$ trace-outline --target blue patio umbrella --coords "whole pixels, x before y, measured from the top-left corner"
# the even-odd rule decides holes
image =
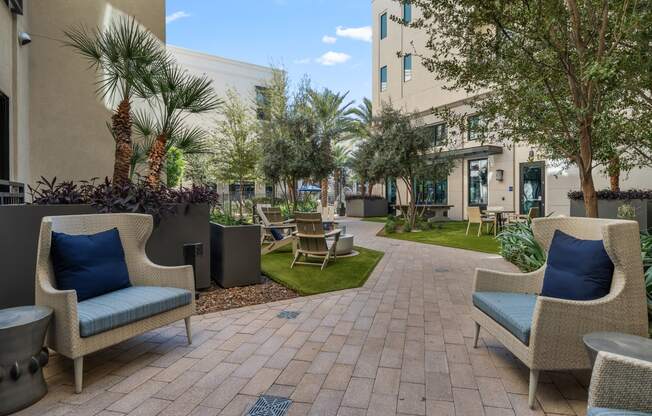
[[[307,193],[314,192],[321,192],[321,188],[315,185],[308,185],[304,184],[299,188],[299,192],[309,192]]]

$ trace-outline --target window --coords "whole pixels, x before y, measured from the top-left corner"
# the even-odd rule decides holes
[[[477,206],[486,207],[488,200],[488,184],[487,180],[488,176],[488,159],[479,159],[477,160],[470,160],[468,163],[468,202],[469,206]]]
[[[468,141],[473,141],[477,140],[481,137],[483,128],[484,128],[483,121],[479,115],[473,115],[468,117],[467,122],[467,135]]]
[[[439,146],[443,145],[446,140],[447,136],[447,123],[439,123],[429,127],[433,143],[433,147]]]
[[[440,204],[444,205],[447,204],[447,188],[448,184],[447,179],[439,181],[434,181],[430,180],[424,181],[416,181],[417,204],[426,204],[430,205],[435,204]]]
[[[0,92],[0,179],[4,179],[9,180],[10,169],[9,164],[10,159],[9,154],[9,99],[7,96]]]
[[[387,89],[388,79],[387,81],[388,75],[387,70],[387,66],[384,66],[380,68],[380,91],[382,92],[386,90]]]
[[[257,119],[261,120],[265,119],[265,108],[267,105],[267,88],[260,86],[255,86],[255,95],[256,109]]]
[[[246,200],[247,199],[251,199],[255,197],[255,182],[244,182],[243,185],[242,197]],[[239,201],[241,196],[240,193],[240,183],[231,183],[229,186],[229,196],[231,201]]]
[[[403,56],[403,61],[404,81],[406,82],[411,80],[412,78],[412,56],[411,54],[407,54]]]
[[[407,2],[406,2],[404,3],[403,4],[403,19],[406,23],[410,23],[412,19],[412,13],[411,4]]]
[[[384,13],[380,15],[380,38],[381,40],[387,37],[387,13]]]

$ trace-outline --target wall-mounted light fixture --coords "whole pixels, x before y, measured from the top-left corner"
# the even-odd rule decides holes
[[[502,169],[497,169],[496,172],[496,180],[502,182],[503,180],[504,174],[504,170]]]
[[[18,35],[19,44],[22,46],[24,46],[32,42],[32,40],[30,36],[27,32],[20,32]]]
[[[530,148],[528,156],[528,161],[530,162],[534,161],[535,155],[534,149],[532,148]]]

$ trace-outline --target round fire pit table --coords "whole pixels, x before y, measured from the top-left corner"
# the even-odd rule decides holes
[[[336,250],[337,255],[345,255],[349,254],[353,251],[354,241],[354,236],[347,234],[342,234],[339,238],[337,245]]]
[[[599,352],[603,351],[620,355],[645,361],[652,362],[652,340],[639,336],[628,334],[612,332],[595,332],[584,335],[583,340],[589,354],[592,365],[594,364]]]
[[[42,367],[46,365],[49,359],[47,348],[43,347],[46,331],[52,316],[52,310],[46,307],[36,306],[26,306],[0,310],[0,416],[8,415],[26,407],[40,400],[47,392],[47,387],[43,376]]]

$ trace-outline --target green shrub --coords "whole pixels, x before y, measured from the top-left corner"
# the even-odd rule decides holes
[[[411,225],[407,222],[406,221],[403,225],[403,231],[406,232],[411,232],[412,230],[412,229]]]
[[[166,181],[168,187],[175,187],[179,185],[183,176],[185,168],[185,162],[182,151],[172,145],[167,152],[165,161]]]
[[[652,322],[652,234],[646,232],[641,234],[641,249],[644,268],[645,283],[647,291],[647,296],[648,312],[650,319],[651,324]],[[652,330],[652,324],[651,327]]]
[[[396,232],[397,226],[396,222],[388,219],[385,224],[384,229],[385,233],[390,234],[392,234]]]
[[[525,272],[530,272],[538,269],[544,264],[546,259],[545,252],[534,238],[532,231],[530,222],[525,223],[517,223],[508,225],[497,237],[501,244],[500,253],[506,260],[516,265],[520,269]]]

